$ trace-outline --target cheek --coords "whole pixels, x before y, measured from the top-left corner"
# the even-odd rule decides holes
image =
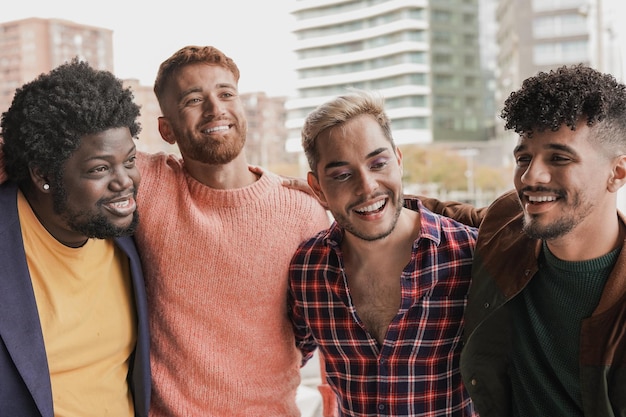
[[[350,195],[350,193],[346,186],[342,183],[332,182],[328,182],[321,185],[321,190],[325,199],[329,202],[334,205],[343,200]]]
[[[92,209],[94,205],[106,195],[107,191],[107,185],[104,183],[92,183],[86,184],[82,183],[78,184],[66,184],[65,189],[68,203],[77,209],[80,208],[88,210]]]
[[[129,175],[131,178],[135,186],[137,186],[140,184],[141,180],[141,175],[139,170],[136,166],[134,169],[130,171]]]
[[[179,119],[175,121],[172,125],[172,129],[179,131],[186,130],[187,126],[194,125],[196,121],[200,119],[202,113],[195,109],[187,109],[179,114]]]
[[[403,171],[401,166],[398,166],[397,170],[395,172],[394,177],[394,181],[400,183],[402,183],[403,179]]]
[[[526,171],[526,167],[522,167],[516,166],[513,171],[513,179],[515,184],[521,183],[521,178],[524,174]]]

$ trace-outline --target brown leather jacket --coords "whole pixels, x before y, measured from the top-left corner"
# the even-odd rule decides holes
[[[443,203],[429,198],[420,198],[427,208],[473,226],[479,226],[479,231],[465,320],[464,347],[461,357],[461,371],[464,382],[481,417],[504,417],[510,415],[511,403],[510,383],[507,371],[510,347],[509,334],[511,319],[503,307],[525,287],[538,270],[537,260],[542,241],[529,238],[522,231],[522,211],[516,192],[509,192],[495,200],[488,208],[476,209],[468,205],[454,202]],[[604,289],[600,302],[591,316],[583,321],[580,337],[580,386],[585,417],[626,417],[626,250],[622,249],[621,253]],[[619,213],[622,222],[626,223],[626,218]]]

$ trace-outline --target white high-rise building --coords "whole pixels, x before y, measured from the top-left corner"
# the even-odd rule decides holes
[[[480,63],[478,21],[478,0],[296,0],[292,11],[295,21],[297,67],[296,96],[286,101],[289,136],[286,148],[290,151],[300,151],[300,132],[305,116],[318,105],[351,88],[378,90],[383,94],[397,144],[487,140],[483,110],[483,83]]]

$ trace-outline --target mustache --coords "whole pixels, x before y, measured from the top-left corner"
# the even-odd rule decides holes
[[[351,210],[358,206],[363,204],[369,200],[383,196],[387,197],[391,199],[392,195],[391,193],[387,192],[378,192],[378,193],[360,198],[360,199],[349,206],[348,209]]]
[[[122,192],[110,197],[99,199],[97,202],[98,205],[106,204],[111,201],[113,201],[117,199],[124,198],[129,196],[129,192]],[[137,199],[137,194],[138,190],[137,187],[133,187],[130,191],[132,195],[135,200]]]

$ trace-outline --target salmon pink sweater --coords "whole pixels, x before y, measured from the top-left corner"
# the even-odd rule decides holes
[[[329,219],[325,211],[314,198],[305,193],[283,187],[279,176],[266,172],[254,184],[240,189],[220,190],[210,188],[196,181],[183,168],[183,162],[174,156],[140,154],[137,162],[143,176],[138,197],[140,224],[136,237],[143,263],[151,318],[151,360],[153,384],[151,416],[256,417],[300,416],[294,397],[300,381],[301,354],[296,348],[286,306],[287,280],[289,262],[298,244],[318,231],[329,226]]]

